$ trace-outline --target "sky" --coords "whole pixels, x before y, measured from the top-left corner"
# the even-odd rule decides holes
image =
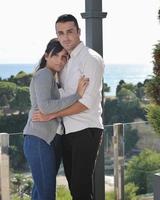
[[[54,24],[58,16],[65,13],[71,13],[77,18],[81,29],[81,40],[85,41],[85,20],[81,18],[81,13],[85,12],[85,0],[59,0],[55,2],[54,0],[0,0],[0,30],[0,63],[34,63],[38,62],[42,55],[49,40],[56,36],[55,31]],[[152,51],[155,45],[160,39],[160,23],[158,20],[158,10],[160,7],[160,0],[102,0],[103,7],[102,11],[107,13],[107,17],[103,19],[103,56],[105,63],[134,64],[133,63],[150,65],[152,62]]]

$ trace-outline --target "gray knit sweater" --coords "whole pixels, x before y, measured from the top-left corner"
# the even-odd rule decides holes
[[[66,108],[76,102],[80,97],[78,94],[74,94],[64,98],[60,99],[60,95],[56,82],[52,73],[51,70],[46,67],[42,69],[41,69],[35,73],[31,81],[30,86],[30,93],[31,107],[27,123],[24,129],[24,135],[33,135],[38,137],[44,140],[49,144],[53,139],[56,133],[60,120],[61,119],[57,119],[51,120],[47,122],[33,122],[32,120],[32,116],[33,112],[39,109],[45,114],[53,113]]]

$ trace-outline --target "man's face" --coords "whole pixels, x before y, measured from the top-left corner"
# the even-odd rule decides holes
[[[77,28],[74,23],[75,22],[70,21],[68,22],[58,22],[56,25],[56,31],[58,39],[63,47],[69,52],[67,53],[71,53],[71,52],[80,42],[80,30],[77,30]]]

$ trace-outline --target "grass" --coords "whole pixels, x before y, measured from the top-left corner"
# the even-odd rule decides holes
[[[71,200],[71,196],[69,191],[68,188],[67,188],[64,186],[58,186],[57,189],[57,198],[55,199],[60,200]]]
[[[71,200],[72,199],[69,191],[68,188],[67,188],[64,186],[58,186],[57,191],[57,200]],[[113,200],[114,198],[114,192],[107,192],[107,194],[105,196],[105,200]]]
[[[56,196],[56,200],[72,200],[70,193],[67,187],[60,185],[62,186],[58,186],[57,189]],[[114,198],[114,192],[110,192],[105,195],[105,200],[113,200]],[[11,199],[14,200],[22,200],[17,194],[14,194]],[[23,200],[27,200],[31,200],[31,198],[26,196],[24,198],[23,196]]]

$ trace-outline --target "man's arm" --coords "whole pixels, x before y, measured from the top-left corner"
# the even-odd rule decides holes
[[[79,102],[77,102],[75,103],[69,107],[56,113],[55,112],[56,117],[62,117],[72,115],[77,114],[84,111],[88,109],[86,106]]]
[[[63,117],[65,116],[77,114],[84,111],[88,109],[86,106],[79,102],[77,102],[75,103],[69,107],[65,109],[55,113],[51,113],[46,115],[40,112],[41,111],[35,111],[37,112],[33,113],[32,118],[33,121],[48,121],[59,117]]]

